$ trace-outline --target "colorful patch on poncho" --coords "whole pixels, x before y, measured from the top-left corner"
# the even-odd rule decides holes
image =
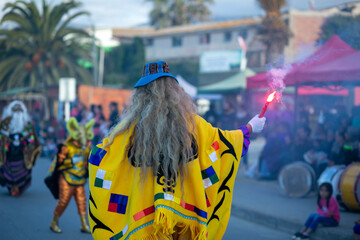
[[[96,174],[95,183],[94,182],[95,187],[103,188],[109,190],[110,190],[112,182],[114,175],[112,172],[103,170],[102,169],[98,169]]]
[[[155,203],[158,199],[162,199],[172,201],[178,204],[183,208],[190,211],[194,212],[199,216],[206,219],[207,217],[207,212],[204,211],[200,209],[193,205],[189,204],[185,202],[179,198],[174,196],[174,195],[163,193],[159,193],[155,195]]]
[[[109,205],[108,207],[108,211],[117,213],[124,214],[126,213],[126,209],[128,201],[128,196],[121,195],[117,194],[111,194]]]
[[[94,166],[99,166],[99,165],[106,154],[107,152],[103,149],[99,148],[96,146],[94,146],[91,152],[88,162],[91,164],[96,165]]]
[[[133,216],[134,220],[137,221],[148,215],[149,215],[155,212],[155,207],[153,206],[150,207],[145,209],[137,213]]]
[[[217,153],[218,148],[219,150],[219,145],[218,141],[216,141],[211,145],[211,149],[214,151],[210,154],[209,153],[209,157],[212,162],[214,162],[218,160]]]
[[[219,181],[218,176],[217,176],[215,171],[211,165],[210,167],[206,169],[201,172],[203,180],[203,182],[205,189],[211,186]]]
[[[126,233],[128,229],[128,225],[126,225],[124,229],[119,233],[110,238],[110,240],[118,240],[122,238]]]

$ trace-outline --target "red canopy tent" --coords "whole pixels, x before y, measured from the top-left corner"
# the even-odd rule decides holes
[[[340,83],[356,81],[360,82],[360,51],[357,51],[340,58],[338,58],[323,64],[317,65],[305,71],[301,71],[295,74],[296,78],[294,79],[301,79],[302,82],[342,82]]]
[[[328,63],[348,55],[354,54],[356,51],[343,41],[336,35],[335,35],[330,39],[313,54],[311,55],[303,61],[297,62],[292,64],[290,70],[284,78],[284,82],[286,86],[291,86],[298,85],[306,83],[323,81],[321,82],[328,82],[331,81],[322,75],[320,79],[318,74],[316,78],[312,76],[310,81],[305,81],[304,76],[309,76],[314,69],[324,74],[327,67],[329,71]],[[271,80],[271,76],[268,72],[264,72],[251,77],[247,78],[247,89],[266,88],[268,87]],[[341,64],[343,71],[347,68]],[[321,69],[315,67],[319,67],[322,66]],[[340,64],[337,61],[336,64]],[[341,68],[338,65],[337,68]],[[332,74],[327,72],[326,74]],[[347,73],[350,75],[351,73]]]
[[[349,90],[345,88],[334,86],[327,86],[326,88],[322,87],[306,86],[300,86],[302,87],[298,87],[297,90],[298,95],[323,95],[342,96],[348,96],[349,94]]]

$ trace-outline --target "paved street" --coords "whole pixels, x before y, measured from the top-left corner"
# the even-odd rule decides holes
[[[60,220],[60,226],[63,230],[63,234],[56,234],[51,232],[49,228],[54,208],[56,204],[56,200],[52,196],[50,192],[46,187],[43,181],[46,175],[51,162],[49,160],[41,158],[38,162],[33,171],[33,182],[29,189],[26,190],[22,196],[14,198],[9,196],[6,188],[0,188],[0,240],[19,240],[17,239],[30,240],[36,239],[43,240],[47,240],[51,239],[56,240],[62,240],[66,239],[70,240],[75,239],[79,240],[92,239],[89,234],[80,233],[80,220],[78,216],[75,201],[72,200]]]
[[[56,203],[52,196],[43,182],[51,161],[41,158],[33,171],[33,181],[32,185],[22,196],[15,198],[9,196],[6,188],[0,188],[0,240],[23,240],[46,239],[61,240],[65,239],[70,240],[74,239],[81,240],[92,239],[91,235],[80,233],[80,220],[77,214],[76,206],[73,199],[60,220],[60,226],[63,230],[63,234],[55,234],[50,231],[49,226],[52,217],[52,213]],[[229,224],[228,229],[225,235],[224,239],[238,240],[277,239],[287,239],[288,235],[281,232],[277,232],[265,227],[251,223],[232,217]]]
[[[278,231],[273,230],[264,226],[245,221],[239,218],[231,216],[227,230],[223,238],[225,240],[284,240],[291,239],[291,236],[289,234]]]

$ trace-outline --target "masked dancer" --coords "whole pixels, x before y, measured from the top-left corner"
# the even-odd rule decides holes
[[[87,166],[89,151],[89,145],[90,141],[94,136],[92,129],[94,123],[93,119],[84,125],[80,125],[75,118],[70,118],[67,124],[67,128],[70,135],[64,144],[58,145],[58,152],[50,168],[47,178],[45,181],[55,197],[59,199],[55,208],[53,218],[50,227],[51,230],[57,233],[61,233],[62,231],[59,226],[59,219],[63,213],[71,199],[74,196],[81,222],[81,231],[86,233],[90,232],[86,219],[87,210],[86,205],[85,183],[88,173]],[[54,183],[51,188],[47,182],[48,178],[53,178]]]
[[[17,196],[23,193],[31,184],[31,171],[35,163],[41,152],[41,148],[36,134],[25,106],[21,101],[13,101],[4,109],[0,126],[1,129],[0,134],[0,185],[7,187],[11,196]]]

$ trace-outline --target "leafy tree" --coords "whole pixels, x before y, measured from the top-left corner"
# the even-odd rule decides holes
[[[197,87],[198,83],[199,65],[199,61],[188,59],[190,60],[182,61],[170,61],[172,60],[167,61],[170,67],[170,69],[171,73],[175,76],[179,75],[181,76],[188,82]]]
[[[113,48],[111,51],[107,52],[105,56],[104,83],[109,84],[119,85],[123,87],[133,87],[137,81],[141,76],[143,66],[145,62],[145,50],[143,42],[141,38],[135,38],[133,42],[129,44],[124,44],[118,47]]]
[[[3,90],[19,87],[28,86],[43,89],[50,85],[58,83],[59,77],[74,77],[82,82],[91,82],[92,77],[88,69],[83,68],[77,64],[78,59],[90,59],[89,51],[83,47],[88,39],[90,40],[88,33],[81,29],[70,27],[69,23],[80,16],[89,14],[84,11],[73,12],[82,4],[76,1],[64,2],[52,7],[44,0],[43,0],[41,12],[37,7],[34,1],[17,1],[14,3],[7,3],[3,10],[6,12],[2,18],[0,24],[7,22],[15,23],[15,28],[8,30],[6,29],[0,30],[0,46],[2,46],[0,52],[0,89]]]
[[[326,20],[322,26],[319,38],[320,43],[326,42],[328,40],[336,33],[340,38],[351,46],[355,49],[360,49],[360,15],[355,16],[335,15],[326,19]]]
[[[150,21],[152,25],[158,28],[163,28],[173,26],[177,26],[186,24],[197,21],[204,21],[208,19],[211,14],[209,9],[207,5],[213,3],[213,0],[146,0],[153,3],[153,9],[150,13]]]
[[[259,29],[259,33],[262,40],[265,46],[266,50],[266,63],[272,63],[279,60],[279,56],[283,53],[285,47],[291,34],[289,28],[281,17],[280,9],[287,5],[287,0],[257,0],[258,4],[266,11],[266,15]]]

